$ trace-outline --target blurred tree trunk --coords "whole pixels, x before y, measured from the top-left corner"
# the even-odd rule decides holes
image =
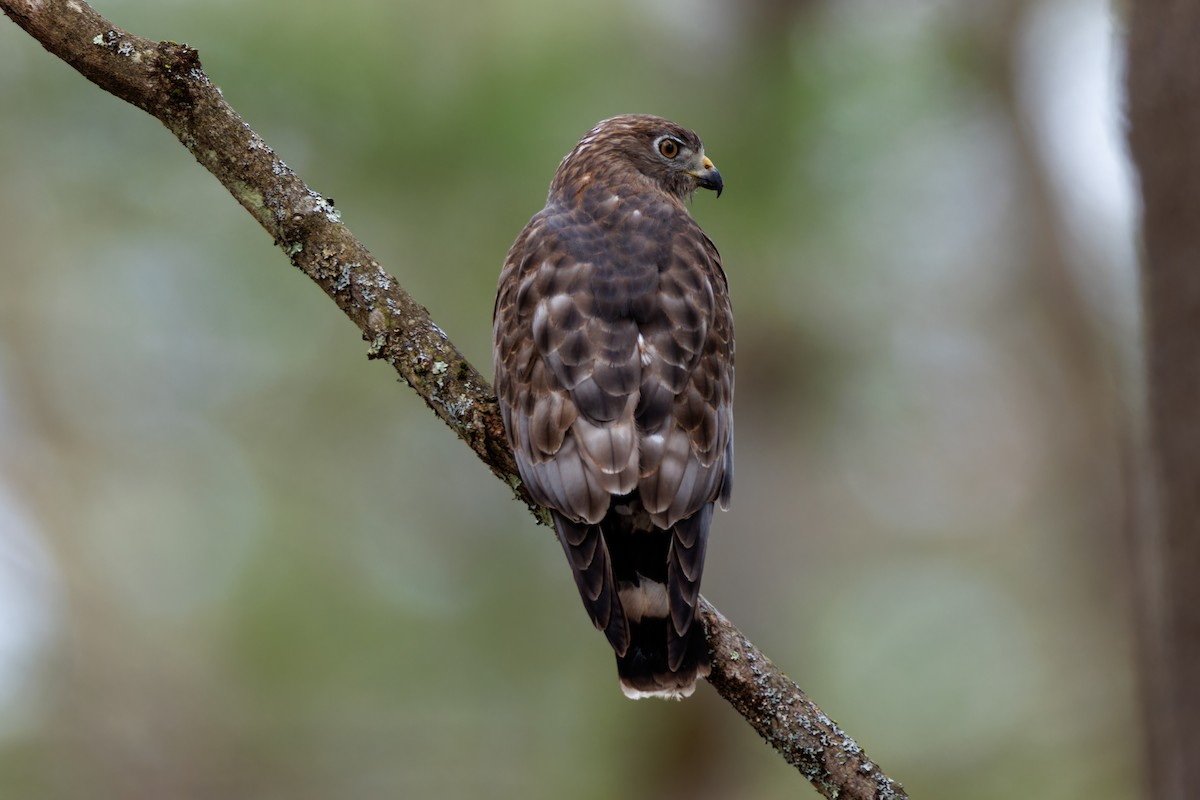
[[[1150,1],[1130,4],[1128,81],[1131,151],[1140,176],[1144,204],[1143,251],[1148,429],[1147,510],[1137,527],[1134,543],[1138,566],[1139,633],[1148,731],[1147,769],[1155,800],[1185,800],[1200,786],[1200,48],[1200,5],[1191,0]]]

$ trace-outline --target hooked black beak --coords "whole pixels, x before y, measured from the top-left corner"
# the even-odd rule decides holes
[[[715,190],[718,199],[723,191],[723,180],[721,175],[711,160],[706,155],[703,159],[703,171],[697,174],[697,185],[701,188]]]

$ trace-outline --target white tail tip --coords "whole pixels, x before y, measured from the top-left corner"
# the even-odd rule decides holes
[[[635,700],[653,698],[678,701],[691,696],[695,689],[695,683],[686,686],[667,688],[649,691],[633,688],[621,682],[621,690],[628,699]]]

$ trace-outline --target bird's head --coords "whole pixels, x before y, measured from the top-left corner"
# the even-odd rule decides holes
[[[640,176],[670,194],[685,200],[699,188],[715,190],[719,198],[723,188],[722,176],[713,163],[705,154],[702,142],[694,132],[658,116],[632,114],[614,117],[600,122],[588,132],[564,159],[556,175],[555,184],[573,183],[577,186],[595,181],[614,180],[635,180]]]

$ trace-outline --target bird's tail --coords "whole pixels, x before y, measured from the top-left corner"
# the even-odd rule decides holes
[[[678,700],[690,696],[694,692],[696,680],[709,674],[709,664],[707,644],[703,626],[696,620],[682,636],[673,631],[670,618],[646,617],[639,623],[630,623],[630,646],[625,655],[616,656],[621,691],[630,699],[657,698]],[[669,656],[672,639],[681,653],[679,662],[672,666]]]
[[[612,510],[600,523],[573,522],[554,511],[555,527],[573,570],[583,603],[597,628],[604,631],[617,657],[618,673],[622,691],[633,700],[648,697],[679,699],[692,695],[697,679],[709,673],[708,649],[703,626],[695,617],[712,508],[709,503],[692,517],[677,522],[670,530],[649,529],[634,523],[635,515]]]

